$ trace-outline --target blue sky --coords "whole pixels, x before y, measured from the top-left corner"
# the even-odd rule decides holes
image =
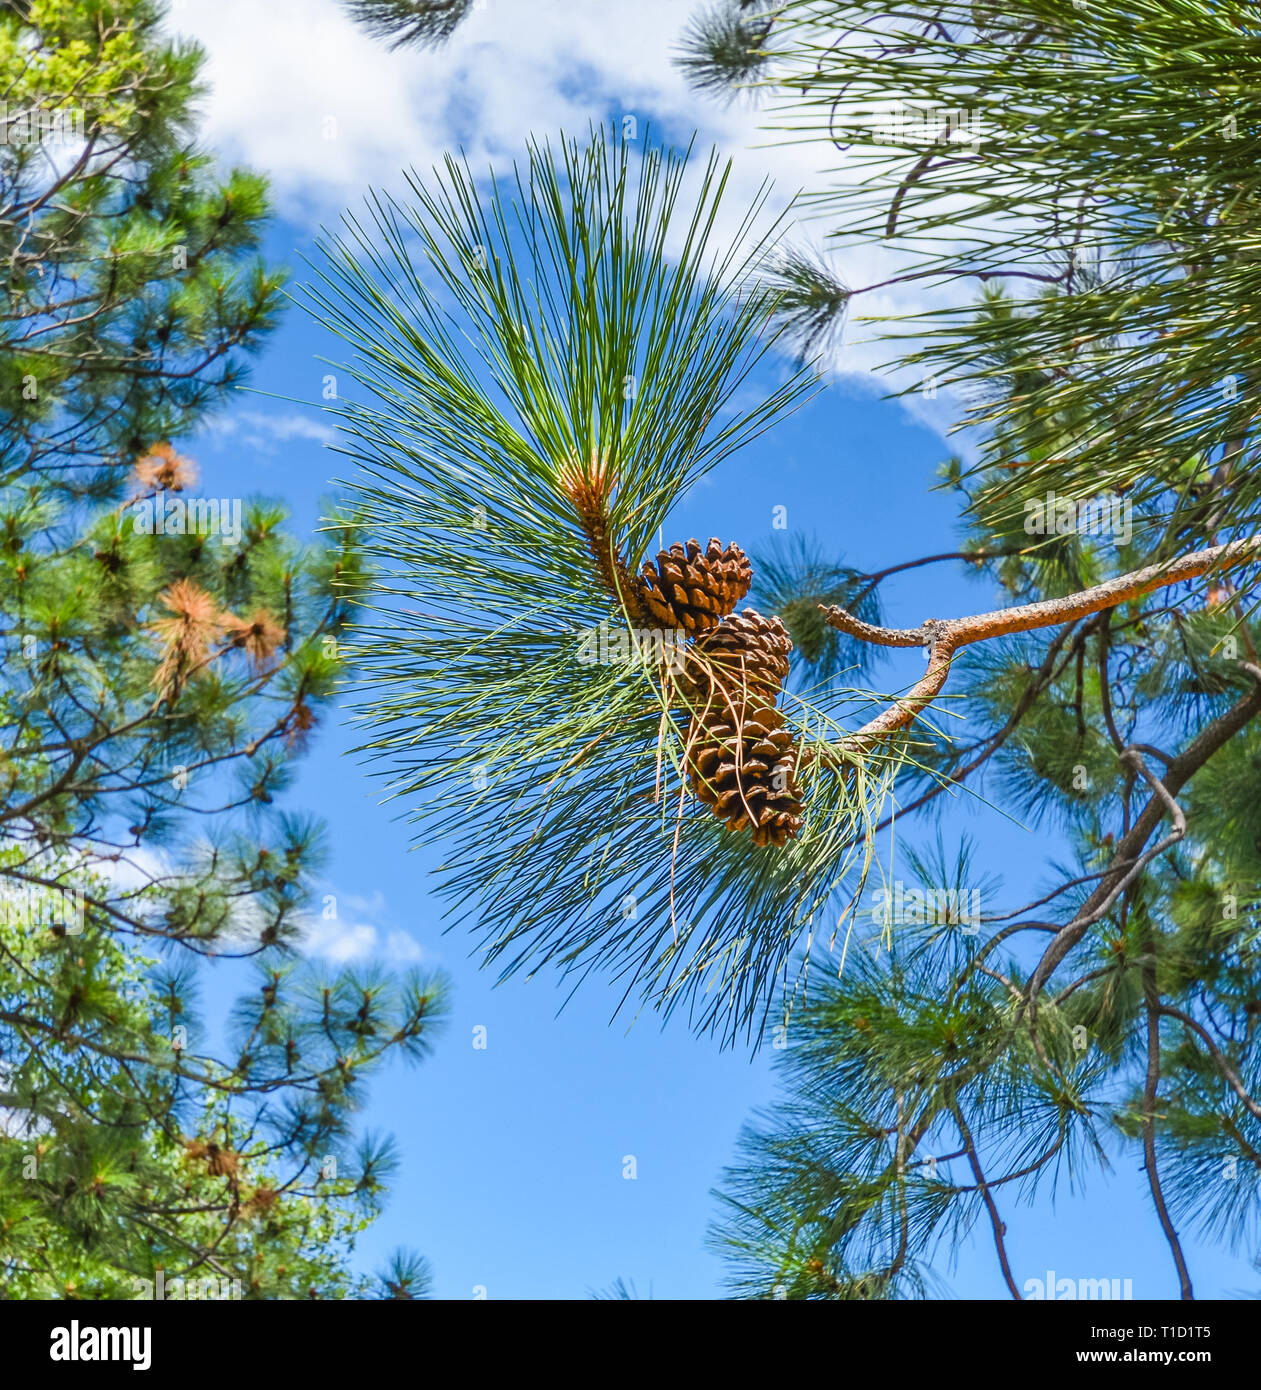
[[[326,719],[287,801],[326,819],[332,850],[328,888],[339,900],[339,920],[312,943],[328,961],[424,962],[444,969],[453,981],[452,1016],[432,1059],[417,1069],[394,1068],[378,1077],[362,1122],[397,1135],[402,1161],[386,1214],[360,1244],[368,1268],[398,1244],[420,1249],[433,1261],[440,1297],[578,1297],[621,1276],[659,1297],[710,1298],[720,1292],[721,1264],[703,1245],[715,1185],[744,1120],[775,1097],[770,1058],[691,1037],[684,1022],[613,1014],[620,992],[594,976],[569,1000],[552,971],[495,986],[460,933],[445,934],[425,877],[434,855],[411,849],[406,830],[347,751],[354,739],[341,719]],[[679,136],[695,127],[737,156],[737,199],[772,171],[787,194],[820,175],[817,153],[769,150],[749,108],[719,110],[683,91],[668,58],[690,4],[656,0],[605,9],[579,0],[491,0],[445,53],[392,55],[350,29],[326,0],[269,0],[268,5],[183,0],[172,22],[204,43],[210,56],[205,132],[213,147],[272,176],[279,209],[266,252],[301,276],[315,233],[374,183],[397,189],[404,164],[425,166],[451,145],[500,162],[519,153],[528,134],[573,129],[628,109]],[[754,550],[773,541],[772,509],[786,507],[790,532],[812,534],[831,552],[870,569],[953,547],[958,537],[951,500],[931,490],[936,466],[951,449],[937,429],[948,405],[884,401],[869,369],[879,356],[853,327],[829,389],[698,487],[679,509],[667,540],[716,535]],[[297,530],[310,531],[344,461],[327,450],[331,424],[312,406],[335,345],[295,306],[259,361],[248,393],[185,445],[202,466],[205,493],[276,496],[288,502]],[[1062,1188],[1055,1207],[1005,1208],[1016,1281],[1045,1274],[1133,1279],[1135,1297],[1173,1297],[1177,1286],[1131,1149],[1109,1178],[1094,1177],[1084,1198]],[[980,869],[1001,875],[1009,907],[1032,898],[1044,880],[1048,836],[965,800],[944,819],[947,842],[965,830],[980,842]],[[995,596],[950,566],[937,566],[891,579],[882,591],[891,623],[901,626],[991,606]],[[1005,1297],[988,1237],[980,1231],[940,1273],[955,1296]],[[1191,1268],[1203,1297],[1252,1287],[1248,1263],[1190,1243]],[[852,284],[880,278],[882,251],[855,252],[839,266]],[[219,969],[210,1002],[229,996],[233,972]],[[486,1028],[487,1048],[473,1048],[474,1029]],[[890,684],[913,669],[889,665]],[[627,1156],[635,1157],[636,1178],[623,1177]]]

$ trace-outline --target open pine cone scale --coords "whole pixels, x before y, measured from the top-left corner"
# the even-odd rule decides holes
[[[752,565],[742,549],[734,544],[722,548],[717,538],[712,538],[705,549],[694,539],[685,545],[677,543],[659,553],[655,565],[646,561],[639,577],[639,592],[644,608],[664,626],[681,628],[692,636],[715,628],[723,617],[732,612],[748,591],[752,581]]]

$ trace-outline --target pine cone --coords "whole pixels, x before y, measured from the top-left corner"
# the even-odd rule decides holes
[[[239,1154],[227,1148],[220,1147],[216,1142],[197,1139],[183,1141],[187,1156],[192,1159],[206,1159],[208,1172],[212,1176],[235,1176],[239,1165]]]
[[[711,538],[704,551],[694,538],[685,545],[677,543],[657,555],[656,569],[649,561],[644,564],[637,586],[643,607],[663,626],[682,629],[694,635],[710,630],[732,611],[747,593],[752,581],[752,565],[740,546],[729,544],[724,550],[716,538]]]
[[[689,708],[699,715],[708,708],[719,717],[726,717],[750,703],[774,704],[789,672],[789,656],[792,646],[785,624],[776,615],[768,618],[749,608],[737,615],[733,615],[698,638],[688,650],[683,671],[675,681],[676,688]]]
[[[795,777],[797,753],[791,733],[784,728],[785,714],[771,705],[749,705],[734,719],[689,721],[686,767],[695,793],[732,832],[752,827],[754,845],[782,845],[799,833],[803,824],[801,792]]]

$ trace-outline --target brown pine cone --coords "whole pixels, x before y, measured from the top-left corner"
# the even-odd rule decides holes
[[[694,538],[685,545],[677,543],[658,554],[655,570],[650,561],[644,564],[637,586],[641,604],[664,627],[681,628],[693,636],[715,627],[746,596],[752,581],[752,567],[748,558],[739,546],[730,543],[724,550],[716,538],[711,538],[704,551]]]
[[[687,652],[683,671],[675,678],[675,686],[686,705],[699,716],[708,708],[721,717],[749,703],[774,704],[789,672],[789,656],[792,646],[784,623],[776,616],[767,617],[747,608],[697,638]]]
[[[733,832],[752,827],[755,845],[782,845],[799,833],[802,826],[802,796],[795,777],[797,752],[790,731],[784,728],[785,714],[771,706],[749,706],[738,717],[689,722],[686,764],[690,782],[698,798]]]

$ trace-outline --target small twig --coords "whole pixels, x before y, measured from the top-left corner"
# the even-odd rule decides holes
[[[1159,1005],[1154,962],[1143,967],[1143,978],[1147,1023],[1148,1062],[1144,1094],[1143,1138],[1146,1174],[1160,1224],[1170,1248],[1178,1275],[1181,1300],[1194,1300],[1194,1294],[1182,1247],[1165,1202],[1158,1171],[1155,1134],[1155,1110],[1160,1077]]]
[[[986,1206],[993,1231],[995,1245],[1004,1279],[1013,1298],[1018,1301],[1024,1301],[1012,1274],[1005,1247],[1006,1226],[1002,1220],[984,1175],[970,1131],[964,1120],[960,1104],[956,1103],[952,1106],[954,1120],[965,1146],[966,1153],[980,1193]]]

